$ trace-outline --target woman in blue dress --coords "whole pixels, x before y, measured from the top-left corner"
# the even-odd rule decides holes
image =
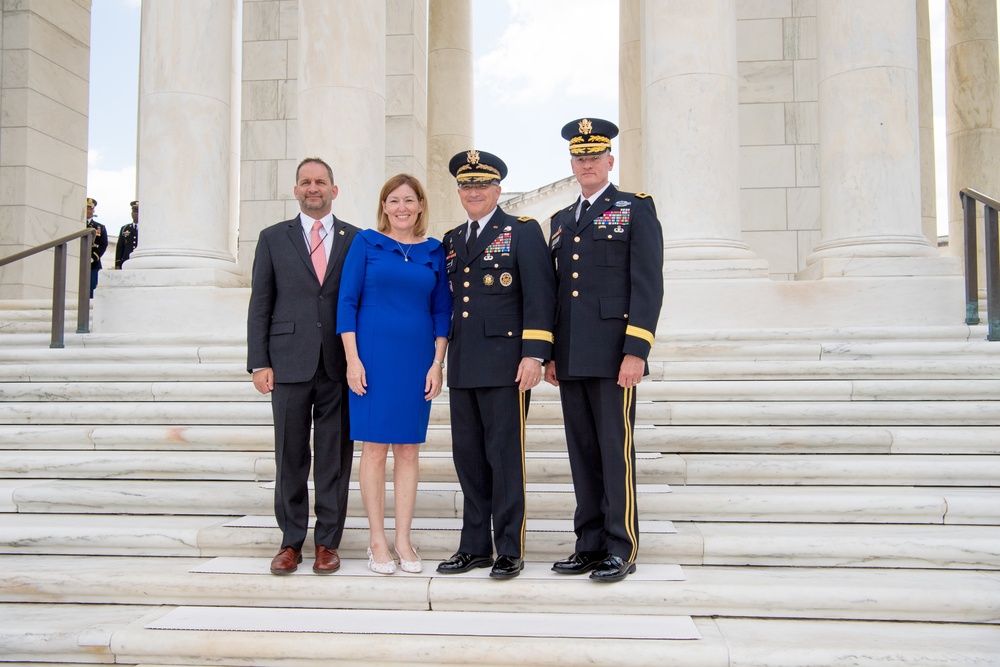
[[[405,572],[421,572],[422,564],[409,536],[417,491],[419,443],[425,442],[432,399],[440,394],[452,306],[443,246],[439,240],[424,238],[428,227],[425,190],[415,177],[401,173],[387,180],[380,193],[377,228],[359,232],[345,259],[339,296],[337,332],[341,334],[347,358],[351,439],[364,442],[359,472],[362,496],[370,526],[368,557],[371,571],[391,575],[397,567],[385,535],[385,470],[388,451],[392,448],[396,556]]]

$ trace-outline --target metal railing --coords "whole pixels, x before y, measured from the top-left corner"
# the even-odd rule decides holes
[[[90,333],[90,255],[96,230],[88,228],[1,259],[1,267],[55,247],[52,296],[52,324],[50,348],[64,348],[65,311],[68,247],[69,243],[75,239],[80,238],[79,275],[77,333]]]
[[[976,201],[984,205],[984,240],[986,268],[986,291],[988,334],[986,338],[990,341],[1000,340],[1000,255],[1000,229],[998,229],[998,218],[999,202],[971,188],[966,188],[959,191],[964,215],[965,247],[966,324],[979,324],[978,273],[978,239],[976,209]]]

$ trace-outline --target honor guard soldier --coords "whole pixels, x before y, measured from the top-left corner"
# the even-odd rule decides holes
[[[86,227],[97,230],[92,244],[91,257],[91,275],[90,298],[94,298],[94,291],[98,283],[99,272],[102,268],[102,263],[101,259],[107,248],[108,244],[107,232],[105,226],[96,220],[95,211],[98,202],[92,198],[87,198],[86,203],[86,216],[87,218]]]
[[[129,259],[132,252],[136,249],[138,241],[138,214],[139,212],[138,201],[130,202],[132,222],[122,227],[120,231],[116,247],[115,269],[121,269],[124,262]]]
[[[448,380],[454,462],[464,496],[463,525],[458,551],[436,569],[444,575],[492,566],[490,577],[504,579],[516,577],[522,571],[526,531],[525,426],[531,389],[541,381],[544,362],[552,356],[555,280],[541,228],[535,219],[508,215],[497,205],[507,168],[501,158],[483,151],[471,150],[454,155],[449,164],[450,173],[457,179],[459,198],[470,219],[443,235],[447,266],[455,304],[448,353]],[[494,544],[498,558],[492,557]]]
[[[662,230],[650,195],[618,191],[608,180],[614,164],[610,142],[619,132],[613,122],[597,119],[579,119],[565,125],[561,135],[569,141],[571,167],[583,193],[574,203],[552,216],[549,246],[556,273],[558,310],[553,361],[546,367],[546,381],[559,387],[577,508],[574,519],[576,550],[569,558],[556,562],[551,569],[560,574],[580,574],[591,570],[590,578],[602,582],[618,582],[634,572],[639,540],[636,498],[634,431],[637,385],[648,371],[645,364],[652,345],[663,296],[662,258],[663,252]]]

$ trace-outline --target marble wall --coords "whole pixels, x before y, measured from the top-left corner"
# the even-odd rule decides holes
[[[0,95],[0,255],[6,256],[83,228],[86,198],[89,83],[90,0],[21,0],[0,5],[2,32]],[[0,299],[50,297],[52,284],[53,250],[0,269]],[[75,277],[79,245],[71,244],[68,274]],[[75,296],[75,280],[66,286]]]
[[[816,0],[743,0],[737,3],[737,43],[739,64],[740,212],[743,239],[757,256],[768,261],[771,279],[790,280],[806,265],[806,259],[821,237],[818,161],[819,121],[818,102]]]

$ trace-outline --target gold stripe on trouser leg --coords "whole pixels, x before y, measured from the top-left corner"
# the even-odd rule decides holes
[[[636,561],[638,541],[635,533],[636,519],[636,500],[635,495],[634,472],[632,465],[633,431],[629,418],[634,397],[634,387],[624,388],[623,413],[624,439],[623,455],[625,467],[625,524],[627,533],[633,547],[628,561]]]
[[[526,500],[526,423],[527,401],[527,392],[519,392],[520,424],[521,471],[522,473],[522,505],[524,509],[522,516],[522,522],[520,534],[520,557],[525,558],[527,505]]]

